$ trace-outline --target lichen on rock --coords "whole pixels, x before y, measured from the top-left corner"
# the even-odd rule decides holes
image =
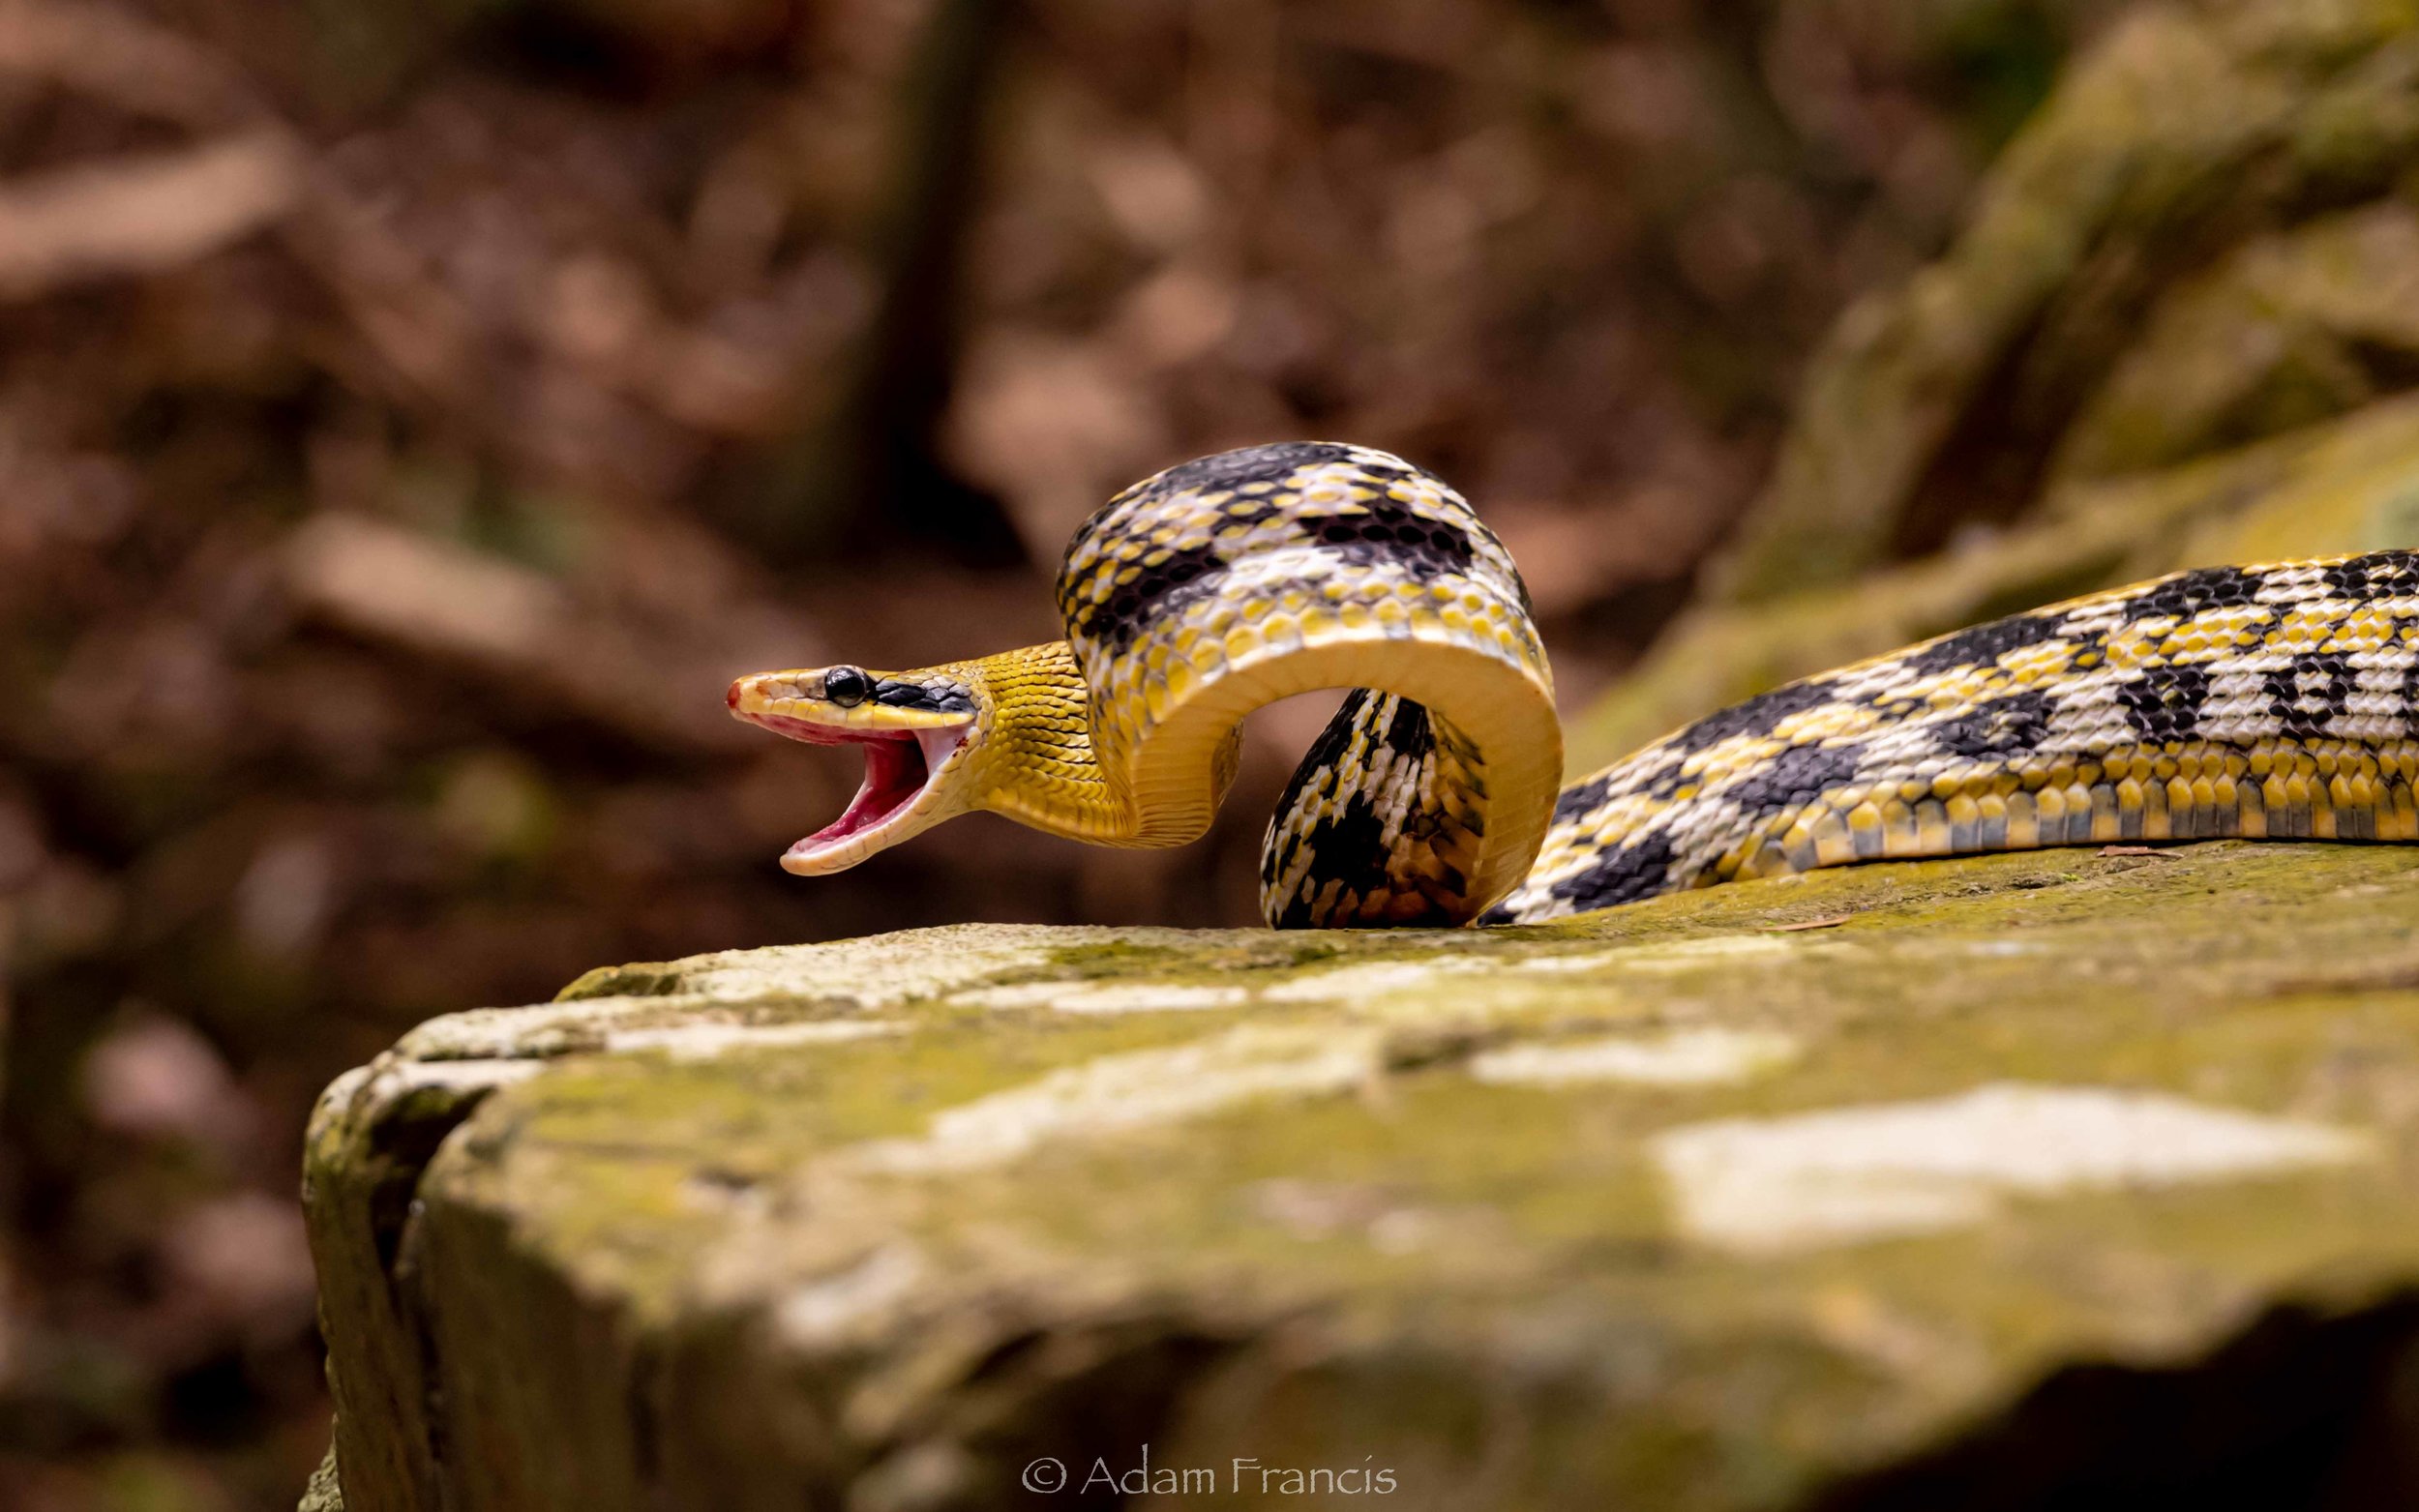
[[[2234,1370],[2252,1395],[2276,1385],[2226,1343],[2263,1316],[2297,1339],[2392,1335],[2391,1293],[2419,1278],[2419,878],[2395,847],[2213,844],[2135,855],[2075,851],[1850,870],[1693,893],[1534,929],[1389,934],[955,928],[595,973],[555,1004],[436,1022],[329,1091],[313,1130],[311,1219],[322,1270],[346,1499],[354,1509],[1030,1505],[1019,1477],[1045,1457],[1068,1467],[1214,1468],[1218,1502],[1262,1499],[1233,1467],[1387,1467],[1415,1505],[1769,1507],[1829,1494],[1850,1506],[1985,1452],[2066,1366],[2113,1361],[2159,1413],[2160,1382]],[[2233,1454],[2318,1453],[2250,1438],[2215,1445],[2151,1434],[2061,1444],[2076,1486],[2116,1470],[2219,1485]],[[2304,1394],[2347,1426],[2393,1427],[2374,1377],[2351,1373]]]

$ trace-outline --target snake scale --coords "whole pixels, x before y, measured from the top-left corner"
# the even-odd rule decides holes
[[[1550,671],[1514,562],[1458,493],[1428,472],[1381,451],[1331,443],[1287,443],[1226,453],[1175,466],[1125,489],[1077,531],[1056,584],[1066,640],[903,673],[841,667],[753,674],[729,690],[734,715],[797,740],[861,747],[866,780],[841,818],[791,847],[782,865],[803,875],[838,871],[960,812],[990,810],[1057,835],[1111,845],[1176,845],[1203,834],[1234,774],[1241,719],[1263,703],[1319,687],[1354,689],[1292,778],[1263,845],[1262,911],[1274,927],[1525,924],[1693,887],[1849,863],[2097,843],[2239,837],[2394,841],[2419,840],[2419,555],[2400,550],[2261,566],[2202,568],[2015,615],[1776,689],[1699,721],[1567,786]]]

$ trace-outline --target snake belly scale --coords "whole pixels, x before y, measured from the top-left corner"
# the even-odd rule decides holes
[[[2204,568],[2021,613],[1777,689],[1694,723],[1603,770],[1564,786],[1550,670],[1512,558],[1458,493],[1428,472],[1382,451],[1325,442],[1235,451],[1175,466],[1122,491],[1075,534],[1056,584],[1066,640],[913,671],[881,674],[851,666],[753,674],[730,688],[732,713],[794,739],[862,748],[866,781],[840,819],[791,847],[782,864],[805,875],[838,871],[958,813],[989,809],[1048,832],[1108,845],[1178,845],[1205,832],[1234,774],[1241,719],[1263,703],[1320,687],[1353,690],[1291,780],[1263,844],[1262,912],[1276,927],[1524,924],[1692,887],[1850,863],[2099,843],[2239,837],[2391,841],[2419,840],[2419,556],[2401,550],[2262,566]]]

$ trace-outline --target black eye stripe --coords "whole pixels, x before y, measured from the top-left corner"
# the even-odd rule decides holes
[[[971,695],[962,685],[941,681],[920,683],[884,677],[874,683],[872,696],[877,702],[886,706],[928,712],[949,714],[971,713],[975,708]]]

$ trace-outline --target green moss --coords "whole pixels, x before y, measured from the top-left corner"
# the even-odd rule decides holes
[[[605,1052],[635,999],[591,1000],[606,1026],[486,1101],[426,1159],[404,1284],[420,1301],[371,1329],[429,1331],[421,1347],[331,1331],[341,1379],[433,1359],[457,1473],[476,1479],[581,1440],[588,1468],[732,1454],[771,1483],[829,1489],[876,1446],[849,1423],[947,1423],[970,1411],[1038,1446],[1131,1396],[1132,1349],[1199,1401],[1150,1429],[1156,1461],[1393,1456],[1471,1504],[1593,1505],[1608,1486],[1638,1505],[1754,1507],[1975,1419],[2057,1364],[2097,1353],[2174,1359],[2321,1271],[2371,1287],[2419,1270],[2419,1199],[2404,1156],[2419,1126],[2419,886],[2395,847],[2221,844],[2118,857],[2083,850],[1862,868],[1705,891],[1523,930],[1283,935],[1263,932],[998,932],[980,936],[1005,964],[875,1009],[827,1009],[969,948],[947,931],[650,967],[679,989],[648,1024],[879,1021],[873,1037]],[[1982,1221],[1918,1236],[1736,1254],[1683,1232],[1652,1142],[1673,1125],[1930,1099],[2004,1081],[2139,1091],[2377,1132],[2385,1157],[2324,1170],[2155,1191],[2009,1195]],[[1472,1067],[1492,1051],[1710,1028],[1787,1035],[1796,1058],[1733,1080],[1676,1085],[1482,1082]],[[1222,983],[1258,995],[1221,1011],[1058,1012],[1046,993],[986,998],[997,985],[1053,981],[1089,1003],[1119,984]],[[314,1137],[314,1231],[363,1201],[373,1129],[332,1118]],[[619,1402],[656,1400],[642,1446]],[[559,1018],[497,1021],[563,1044]],[[1507,1422],[1526,1449],[1488,1470]],[[1016,1473],[969,1447],[966,1474]]]
[[[680,991],[678,974],[662,964],[649,963],[592,968],[558,992],[555,1001],[570,1002],[615,995],[647,996],[664,995]]]
[[[1182,954],[1170,947],[1109,942],[1054,948],[1049,954],[1049,966],[1043,971],[1029,974],[1029,980],[1044,975],[1075,981],[1179,964]]]

